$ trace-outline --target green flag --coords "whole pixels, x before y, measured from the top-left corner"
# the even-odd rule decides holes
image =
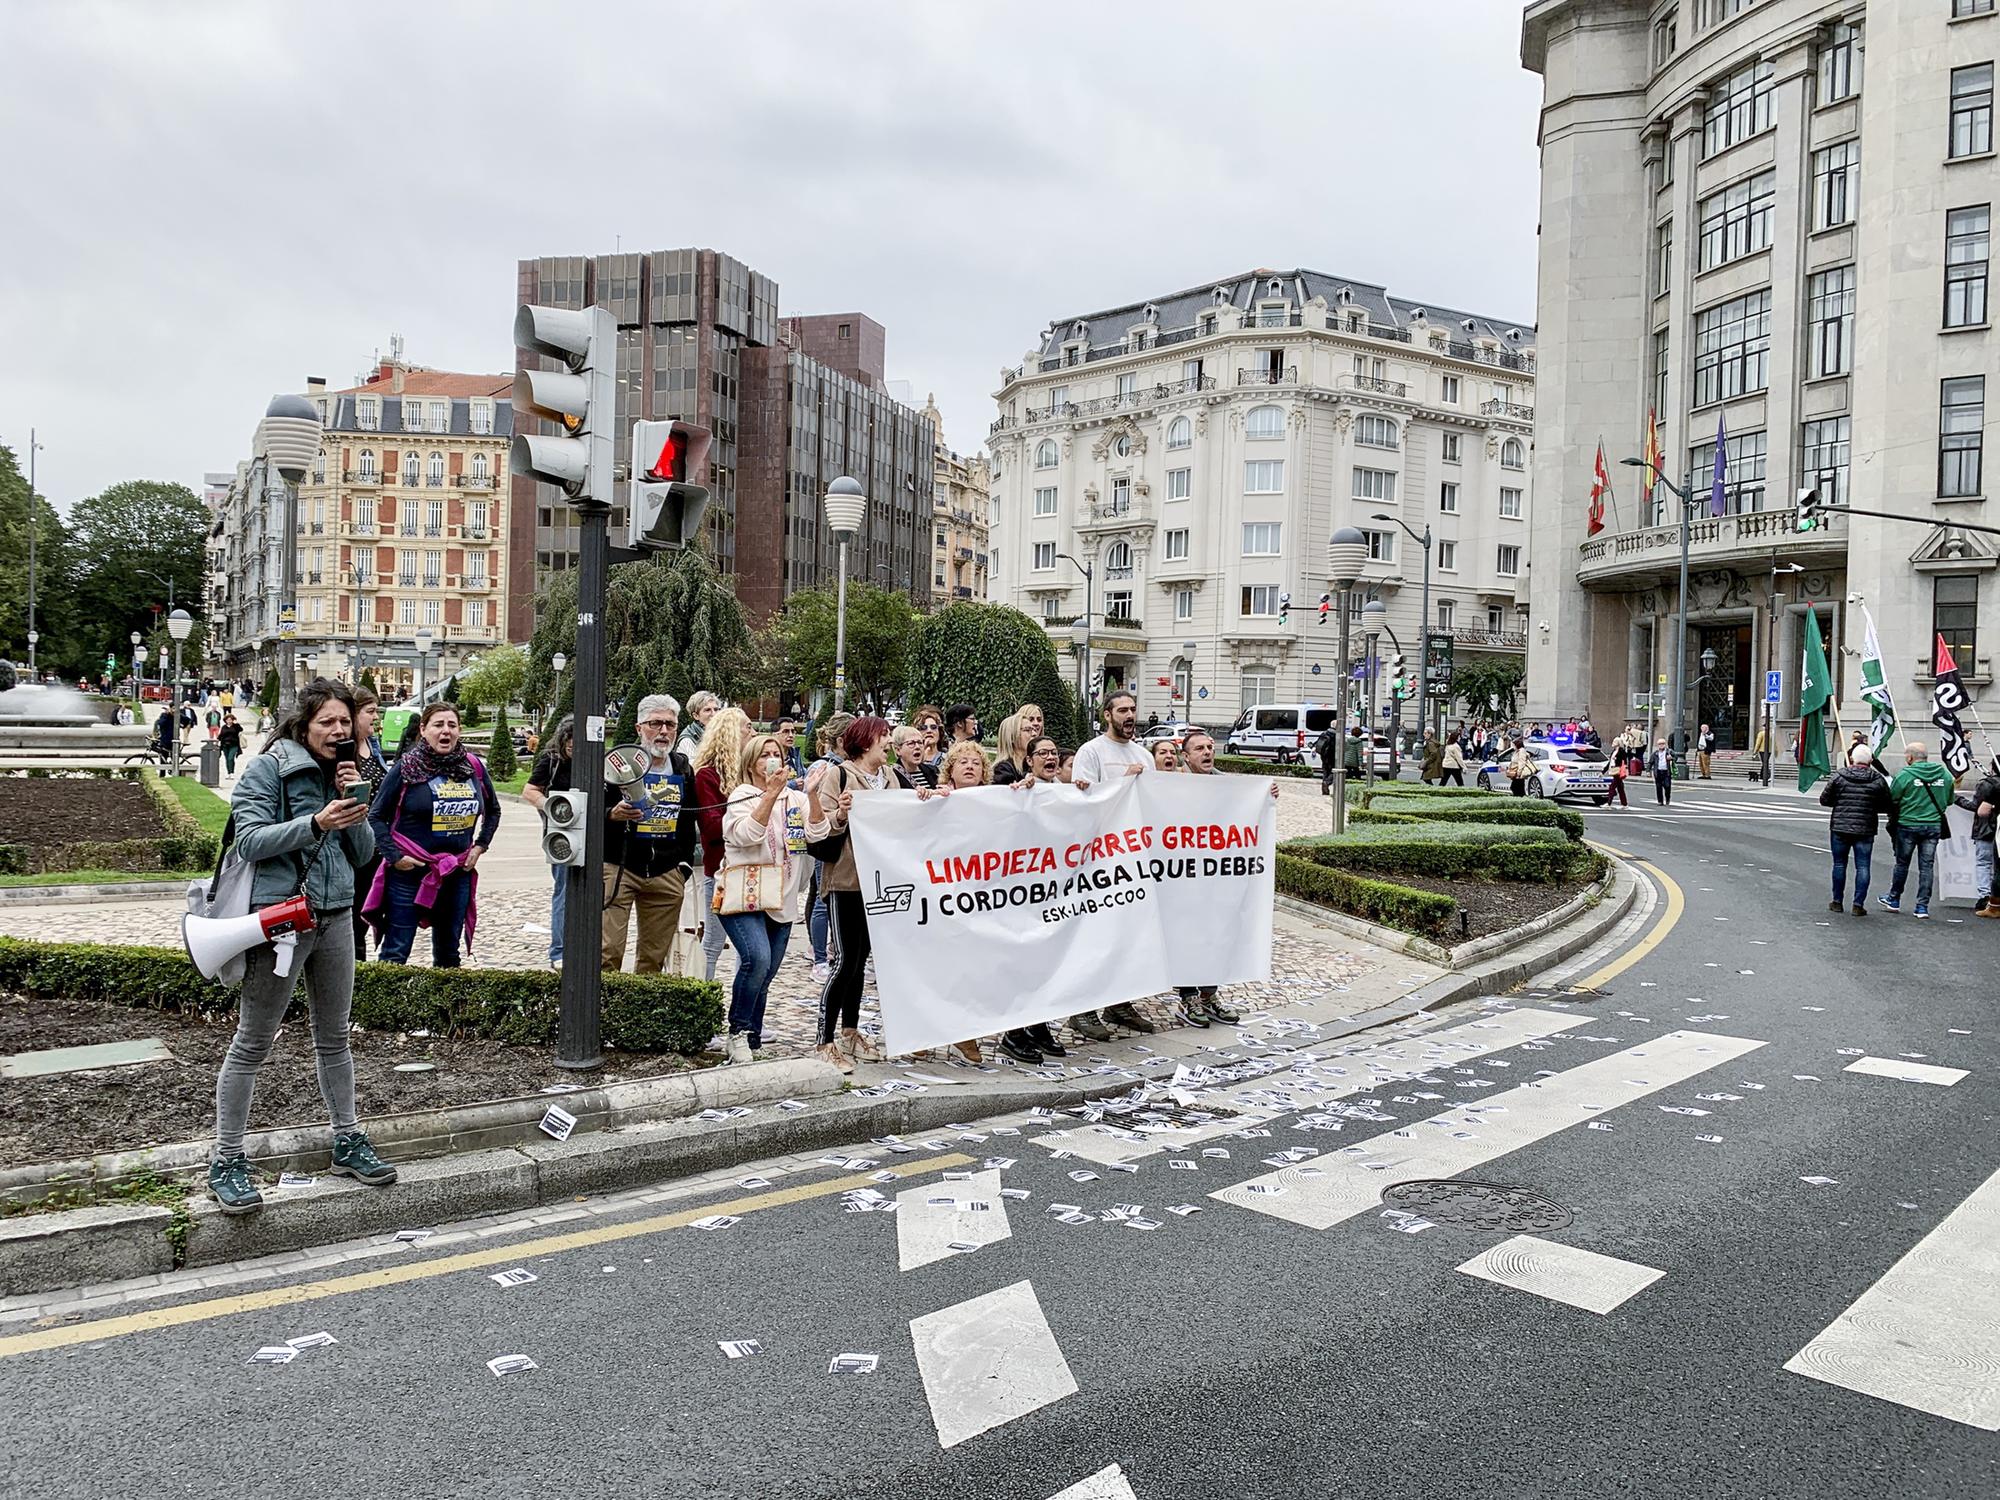
[[[1806,635],[1801,672],[1800,707],[1802,718],[1797,753],[1799,768],[1798,787],[1801,792],[1808,791],[1818,779],[1829,774],[1831,769],[1826,746],[1824,714],[1831,697],[1832,680],[1815,613],[1808,611],[1805,617]]]
[[[1869,738],[1871,751],[1879,762],[1897,731],[1896,715],[1872,615],[1863,605],[1860,610],[1864,627],[1860,664],[1862,684],[1861,696],[1869,704],[1872,717]]]

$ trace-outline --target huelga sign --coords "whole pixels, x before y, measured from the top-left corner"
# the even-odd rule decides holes
[[[922,800],[910,793],[863,793],[855,798],[852,841],[874,951],[885,1043],[893,1056],[1186,987],[1269,978],[1275,877],[1275,806],[1264,778],[1147,773],[1108,781],[1083,793],[1067,785],[977,788]]]

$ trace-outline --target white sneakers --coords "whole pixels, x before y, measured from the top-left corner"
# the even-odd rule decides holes
[[[726,1061],[731,1064],[747,1064],[754,1060],[747,1033],[739,1032],[730,1034],[728,1040]]]
[[[817,962],[813,964],[811,972],[814,983],[824,986],[831,978],[831,969],[829,964],[825,962]]]

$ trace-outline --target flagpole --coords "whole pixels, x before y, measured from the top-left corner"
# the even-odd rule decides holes
[[[1616,504],[1615,486],[1607,468],[1603,468],[1605,491],[1610,498],[1614,529],[1622,530],[1622,524]],[[1604,448],[1604,442],[1600,432],[1598,447],[1598,461],[1601,467]]]

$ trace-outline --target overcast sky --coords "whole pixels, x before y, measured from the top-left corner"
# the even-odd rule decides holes
[[[783,313],[862,310],[887,325],[889,377],[937,394],[949,441],[963,452],[984,442],[999,367],[1016,362],[1050,320],[1213,281],[1256,267],[1311,267],[1511,321],[1534,317],[1538,81],[1518,67],[1518,6],[1506,0],[1321,0],[1272,10],[1152,0],[1120,5],[939,0],[666,4],[551,0],[301,6],[266,0],[8,0],[0,9],[0,138],[9,144],[0,248],[0,441],[24,451],[30,424],[41,429],[41,488],[62,506],[124,478],[199,479],[242,458],[268,397],[317,374],[347,385],[400,333],[412,362],[457,371],[507,371],[518,258],[697,245],[729,251],[779,281]]]

